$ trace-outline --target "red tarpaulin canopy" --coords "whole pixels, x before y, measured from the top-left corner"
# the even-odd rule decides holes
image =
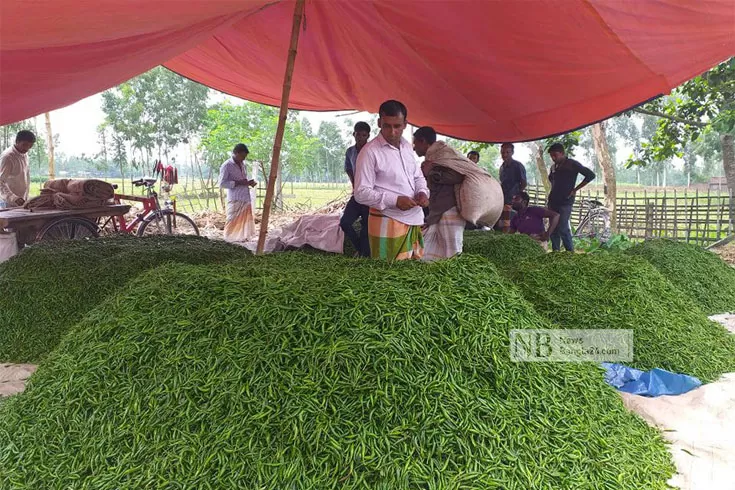
[[[354,109],[375,112],[381,101],[392,97],[407,103],[412,124],[433,126],[441,133],[474,140],[511,141],[534,139],[573,129],[604,118],[665,92],[735,54],[735,0],[537,0],[509,1],[477,0],[307,0],[289,107],[312,110]],[[176,72],[221,91],[253,101],[277,105],[280,100],[294,8],[293,0],[274,1],[260,0],[2,0],[0,42],[0,123],[9,123],[68,104],[115,85],[161,63]]]

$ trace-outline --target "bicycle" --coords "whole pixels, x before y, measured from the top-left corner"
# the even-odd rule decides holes
[[[98,226],[101,233],[120,233],[135,234],[139,237],[153,235],[199,235],[198,227],[191,218],[184,214],[176,211],[175,200],[167,199],[162,208],[159,201],[158,194],[154,189],[157,179],[143,178],[131,182],[136,187],[146,187],[146,197],[114,194],[114,202],[119,205],[121,200],[143,202],[143,211],[137,214],[133,220],[128,222],[124,216],[110,216],[101,225],[98,219]]]
[[[610,218],[610,212],[600,201],[592,199],[585,199],[582,204],[587,208],[587,212],[580,222],[575,231],[572,237],[590,239],[595,238],[601,243],[605,242],[611,237]]]

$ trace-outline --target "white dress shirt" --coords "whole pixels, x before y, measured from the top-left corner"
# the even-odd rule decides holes
[[[10,147],[0,154],[0,202],[4,203],[0,207],[13,207],[17,206],[14,202],[19,198],[28,199],[30,182],[30,173],[28,159],[28,154],[19,152],[14,145]]]
[[[248,180],[246,165],[244,161],[241,166],[235,162],[232,157],[221,165],[218,184],[220,188],[227,189],[227,201],[251,202],[250,187],[247,185],[237,186],[235,180]]]
[[[380,134],[364,146],[358,155],[355,176],[354,196],[357,202],[379,210],[385,215],[407,225],[422,225],[424,221],[423,209],[418,206],[406,211],[400,209],[395,205],[399,196],[414,198],[420,193],[424,193],[428,198],[430,192],[411,144],[406,139],[401,138],[400,149],[389,144],[381,134]]]

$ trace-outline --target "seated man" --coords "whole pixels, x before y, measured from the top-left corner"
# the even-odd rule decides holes
[[[541,243],[546,251],[548,248],[548,241],[550,234],[554,232],[559,222],[560,214],[545,207],[533,206],[529,206],[530,198],[526,192],[521,192],[513,196],[511,203],[512,207],[516,212],[515,216],[510,220],[510,233],[520,232],[527,235]],[[549,218],[549,227],[547,231],[544,222],[544,218]]]
[[[464,176],[453,170],[430,161],[424,161],[422,168],[430,193],[428,213],[425,219],[424,234],[424,255],[422,260],[431,261],[451,257],[462,252],[464,227],[466,222],[457,210],[455,186],[464,180]],[[418,129],[414,134],[414,150],[418,156],[425,156],[430,146],[436,142],[437,136],[433,128],[426,126]]]

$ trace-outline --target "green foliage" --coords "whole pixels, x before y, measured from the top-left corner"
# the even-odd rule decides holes
[[[248,251],[242,247],[196,237],[140,237],[122,236],[81,241],[38,243],[0,265],[0,288],[4,292],[0,297],[0,362],[37,362],[43,359],[58,343],[71,327],[79,321],[84,314],[142,272],[167,262],[181,262],[189,264],[218,263],[243,257]],[[156,300],[154,294],[146,303]]]
[[[550,146],[556,143],[560,143],[564,146],[566,155],[572,157],[574,156],[577,148],[580,144],[580,139],[582,136],[582,130],[579,130],[570,132],[557,136],[542,140],[544,154],[547,154]]]
[[[735,270],[715,254],[695,245],[661,239],[644,242],[630,249],[627,253],[644,258],[654,266],[673,284],[681,291],[693,299],[705,313],[711,315],[735,310]]]
[[[465,156],[471,151],[477,151],[480,155],[479,166],[487,170],[492,176],[498,177],[498,169],[501,162],[500,155],[500,145],[489,143],[481,143],[456,139],[452,138],[448,138],[447,143]]]
[[[516,284],[520,286],[527,300],[534,304],[536,310],[561,328],[578,329],[632,329],[634,333],[634,367],[645,370],[659,368],[695,376],[705,382],[714,381],[722,374],[735,371],[735,337],[721,326],[709,320],[694,302],[671,283],[647,261],[627,254],[587,254],[553,253],[518,263],[514,277]]]
[[[339,257],[295,253],[261,257],[225,267],[170,265],[149,272],[89,314],[34,375],[26,391],[4,403],[0,410],[0,487],[49,488],[182,488],[343,489],[476,488],[543,489],[615,488],[619,490],[664,489],[674,469],[660,434],[624,408],[617,393],[603,382],[601,370],[592,363],[512,363],[508,343],[509,330],[548,327],[485,259],[464,257],[429,265],[350,260]]]
[[[574,237],[575,250],[582,251],[587,253],[604,252],[615,252],[627,250],[634,245],[625,234],[616,234],[611,236],[607,241],[603,242],[596,238],[578,237]]]
[[[640,156],[629,160],[628,165],[647,165],[683,155],[686,144],[699,140],[703,133],[710,131],[722,134],[735,132],[735,58],[731,58],[702,75],[690,80],[674,90],[670,96],[660,98],[647,104],[643,108],[663,115],[659,121],[657,130],[649,142],[643,143]]]
[[[278,108],[248,102],[238,105],[226,101],[210,107],[207,112],[206,118],[201,134],[201,148],[204,153],[204,159],[211,169],[217,170],[224,161],[228,159],[235,144],[244,142],[250,150],[249,159],[263,164],[264,172],[269,172],[278,120]],[[280,163],[284,175],[298,175],[314,161],[318,148],[318,139],[304,131],[303,120],[298,120],[296,111],[289,111],[281,150]]]

